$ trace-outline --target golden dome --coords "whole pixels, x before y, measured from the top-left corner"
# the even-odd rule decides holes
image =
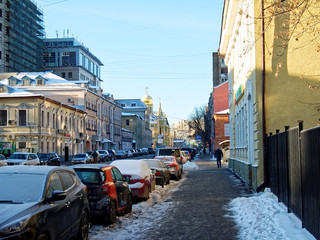
[[[153,104],[153,99],[149,94],[148,96],[148,92],[146,90],[146,95],[141,98],[141,101],[145,103],[146,104]]]

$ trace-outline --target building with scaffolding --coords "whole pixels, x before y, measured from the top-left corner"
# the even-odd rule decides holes
[[[1,0],[0,3],[0,72],[38,71],[43,70],[43,39],[44,35],[43,14],[33,1],[29,0]]]

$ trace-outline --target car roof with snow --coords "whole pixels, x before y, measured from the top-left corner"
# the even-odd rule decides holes
[[[150,176],[152,173],[146,162],[139,160],[118,160],[111,162],[110,166],[111,165],[112,165],[118,168],[123,175],[135,175],[139,176],[144,177]]]

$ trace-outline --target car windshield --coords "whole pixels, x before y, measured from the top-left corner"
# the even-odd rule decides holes
[[[44,159],[45,159],[49,158],[49,154],[47,153],[41,153],[37,154],[39,158]]]
[[[78,158],[82,157],[86,157],[86,155],[84,154],[77,154],[74,156]]]
[[[167,156],[172,155],[173,155],[174,151],[175,150],[169,149],[160,149],[159,151],[159,155],[163,156],[164,155],[169,155]]]
[[[160,166],[159,167],[159,162],[155,160],[148,160],[150,161],[146,161],[149,167],[152,168],[159,168]]]
[[[17,159],[26,160],[27,158],[27,154],[23,154],[16,153],[12,154],[9,158],[10,159]]]
[[[3,202],[8,201],[16,203],[39,202],[42,198],[45,185],[46,175],[40,174],[34,174],[12,173],[1,173],[0,176],[0,203]]]
[[[81,169],[75,169],[76,174],[78,175],[82,182],[86,184],[88,183],[95,184],[100,183],[102,182],[103,172],[102,172],[99,170]]]

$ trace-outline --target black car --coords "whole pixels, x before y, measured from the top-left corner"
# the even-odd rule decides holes
[[[66,167],[44,166],[9,166],[0,168],[0,206],[1,210],[0,221],[0,239],[34,239],[38,240],[51,239],[67,239],[74,238],[83,240],[88,238],[88,233],[90,224],[89,217],[89,205],[86,185],[82,183],[76,174],[72,169]]]
[[[87,186],[89,194],[89,199],[91,214],[96,220],[96,217],[101,217],[105,224],[113,224],[116,220],[117,215],[123,214],[131,212],[132,208],[132,196],[131,189],[119,170],[116,167],[104,164],[86,164],[82,165],[76,165],[72,167],[75,171],[83,183]]]
[[[48,153],[37,153],[41,165],[58,166],[60,166],[60,158],[56,153],[52,152]]]
[[[156,178],[156,184],[162,186],[163,188],[165,184],[169,184],[170,182],[170,171],[169,171],[167,166],[162,160],[156,159],[141,159],[144,161],[148,164],[149,167],[152,171]]]

